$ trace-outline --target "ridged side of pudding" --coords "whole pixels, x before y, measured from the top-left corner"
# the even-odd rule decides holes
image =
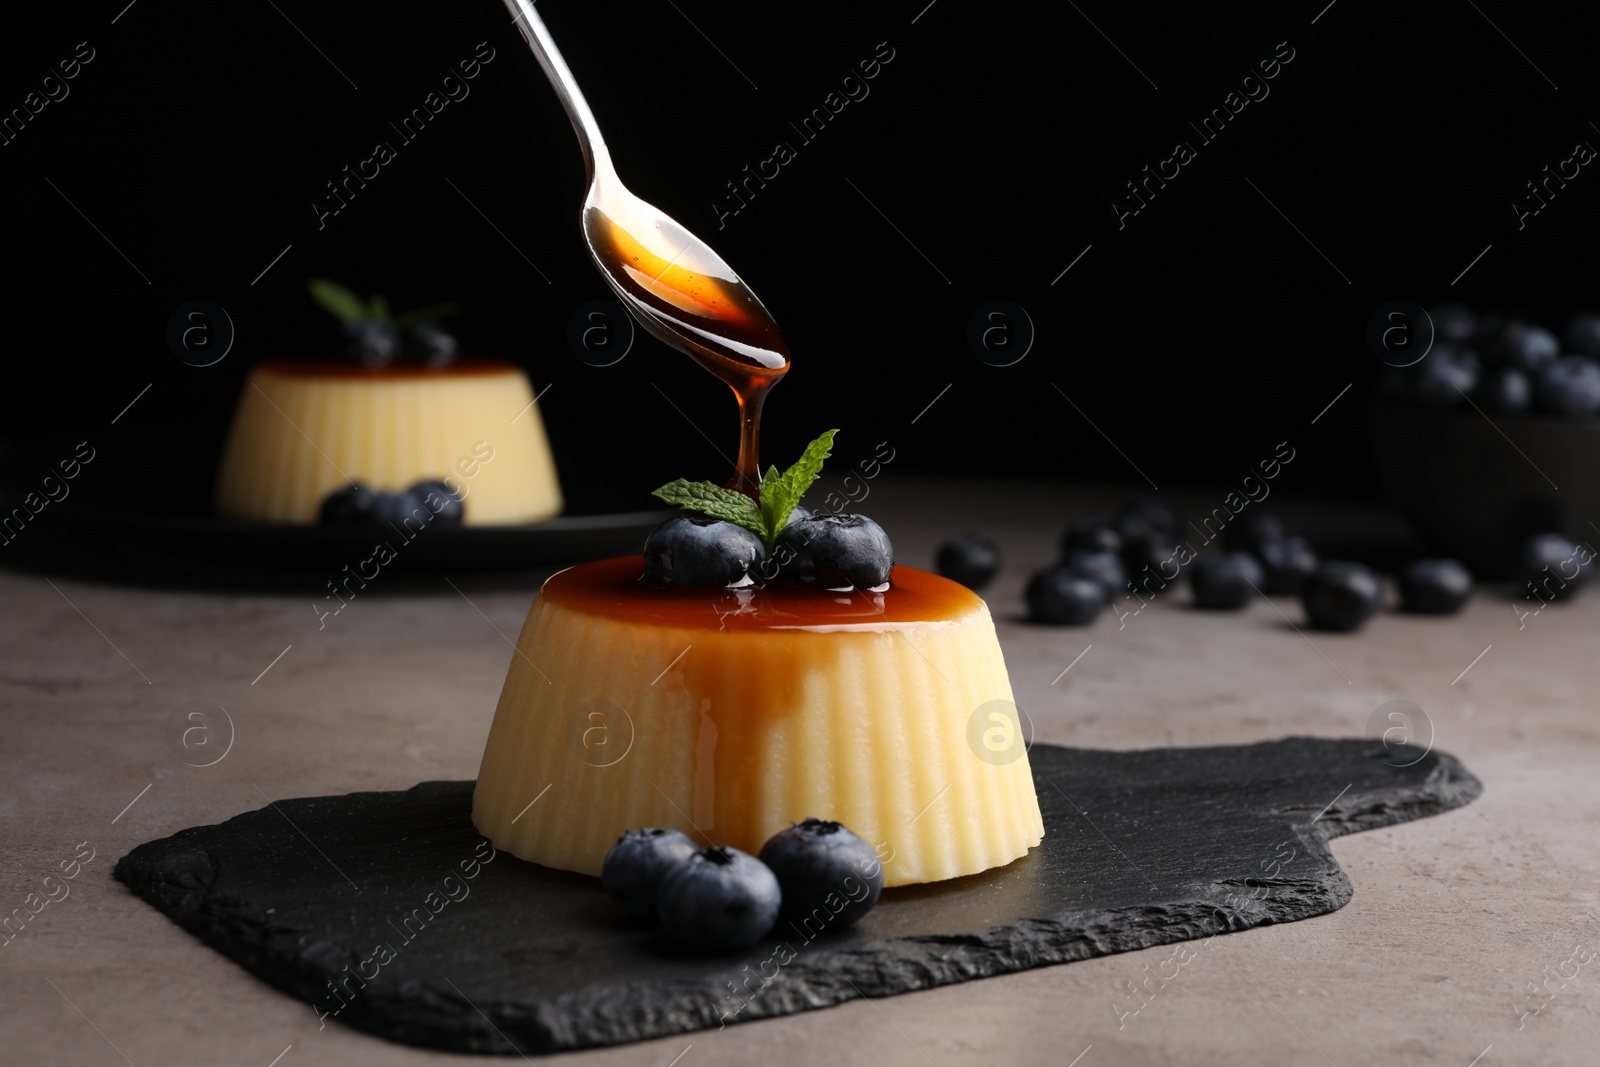
[[[240,397],[219,471],[216,507],[225,516],[260,522],[315,524],[324,497],[354,480],[378,490],[402,490],[422,480],[442,480],[465,493],[463,522],[471,526],[539,521],[561,512],[562,498],[551,451],[526,374],[507,363],[479,363],[441,368],[384,367],[378,368],[271,361],[254,367]]]
[[[988,727],[987,709],[1015,707],[991,615],[980,598],[940,577],[901,566],[884,594],[768,589],[732,593],[653,590],[639,580],[643,563],[635,557],[575,567],[552,578],[536,599],[517,643],[484,754],[474,799],[473,822],[496,847],[547,866],[598,876],[606,852],[624,830],[644,826],[676,827],[702,843],[728,844],[755,854],[772,833],[810,816],[842,822],[879,850],[888,886],[956,878],[1010,863],[1040,841],[1043,828],[1026,754],[1018,747],[1010,762],[984,758],[974,740],[973,713]]]

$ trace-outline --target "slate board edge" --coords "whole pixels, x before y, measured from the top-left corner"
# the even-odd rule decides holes
[[[1246,879],[1239,888],[1268,888],[1268,896],[1231,909],[1219,901],[1112,909],[1062,920],[1025,919],[1017,923],[949,937],[896,939],[896,950],[805,951],[783,969],[783,981],[766,989],[726,1025],[831,1007],[855,999],[917,991],[997,975],[1213,936],[1333,912],[1350,901],[1354,888],[1326,846],[1332,838],[1422,818],[1463,806],[1482,793],[1483,785],[1450,754],[1434,751],[1427,756],[1437,761],[1425,781],[1394,805],[1392,792],[1344,794],[1313,823],[1296,830],[1325,863],[1324,883],[1276,879]],[[666,995],[657,983],[648,999],[633,996],[630,983],[577,992],[535,1005],[471,1002],[453,990],[410,983],[389,994],[373,988],[337,1018],[347,1025],[393,1042],[450,1051],[509,1055],[544,1054],[612,1046],[720,1027],[725,993],[691,981]],[[310,1004],[323,993],[327,975],[308,962],[272,953],[273,928],[257,925],[247,938],[224,943],[213,931],[228,921],[185,906],[184,899],[200,887],[144,877],[128,861],[144,850],[165,850],[208,828],[202,825],[138,846],[118,861],[113,875],[180,927],[277,990]],[[1299,894],[1290,905],[1274,898],[1281,892]],[[662,1005],[646,1015],[638,1012],[639,1003]],[[1301,810],[1280,810],[1289,826]],[[604,1042],[584,1038],[584,1032],[605,1032]],[[890,970],[896,972],[893,988],[883,985]]]

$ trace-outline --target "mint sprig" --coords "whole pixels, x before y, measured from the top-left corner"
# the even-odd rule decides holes
[[[829,430],[807,445],[800,459],[781,474],[772,466],[762,478],[757,501],[752,501],[746,494],[706,481],[673,480],[651,494],[671,505],[734,523],[757,534],[770,554],[794,509],[820,474],[824,461],[830,456],[835,430]]]
[[[427,305],[398,315],[393,315],[387,297],[377,293],[365,302],[352,290],[328,278],[311,278],[307,284],[308,291],[315,303],[347,326],[363,320],[390,321],[397,330],[404,330],[421,322],[440,319],[457,315],[460,310],[459,305],[452,303]]]

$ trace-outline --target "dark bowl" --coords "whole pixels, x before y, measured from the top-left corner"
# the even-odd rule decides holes
[[[1555,416],[1488,414],[1466,405],[1439,410],[1383,400],[1371,408],[1369,438],[1382,481],[1392,500],[1416,527],[1431,552],[1460,559],[1480,578],[1509,577],[1523,540],[1531,534],[1553,530],[1579,542],[1600,542],[1600,420],[1569,421]]]

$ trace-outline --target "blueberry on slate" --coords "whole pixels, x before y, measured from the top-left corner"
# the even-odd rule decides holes
[[[657,893],[656,910],[665,928],[685,944],[698,949],[724,950],[748,947],[762,938],[777,920],[782,901],[779,883],[772,871],[756,857],[731,847],[715,846],[693,853],[664,874]]]
[[[372,513],[372,519],[380,525],[391,525],[399,531],[413,533],[433,519],[433,513],[426,505],[422,495],[414,490],[403,490],[398,492],[378,491]]]
[[[1473,579],[1466,567],[1458,561],[1449,559],[1421,559],[1408,564],[1400,573],[1398,585],[1402,606],[1406,611],[1425,614],[1450,614],[1458,611],[1473,590]]]
[[[1542,411],[1569,416],[1584,416],[1600,413],[1600,364],[1586,356],[1569,355],[1561,357],[1544,368],[1539,374],[1536,389],[1536,400]]]
[[[1477,384],[1480,368],[1478,356],[1473,350],[1450,341],[1436,341],[1433,347],[1417,367],[1412,382],[1412,395],[1420,402],[1434,406],[1448,406],[1462,402],[1464,394],[1470,393]]]
[[[1246,552],[1204,553],[1194,560],[1189,570],[1195,605],[1201,609],[1232,610],[1244,607],[1255,597],[1264,579],[1263,570],[1256,557]]]
[[[806,582],[812,582],[830,589],[846,588],[873,589],[889,581],[894,562],[893,547],[887,535],[877,523],[863,515],[823,513],[788,524],[780,534],[775,554],[779,559],[783,576]]]
[[[1000,564],[1000,553],[993,541],[979,535],[973,534],[946,541],[938,550],[936,558],[936,572],[973,590],[979,590],[992,579]]]
[[[606,893],[630,915],[655,915],[658,889],[666,873],[698,850],[696,844],[680,830],[664,828],[644,828],[625,831],[607,853],[602,866],[602,886]]]
[[[1166,505],[1152,498],[1144,497],[1135,500],[1123,506],[1114,518],[1114,524],[1125,541],[1143,536],[1160,535],[1159,540],[1176,544],[1182,521],[1175,511]]]
[[[362,319],[345,324],[343,331],[347,339],[346,354],[365,366],[381,366],[392,362],[400,352],[400,340],[392,324],[386,320],[374,319]]]
[[[406,331],[403,341],[404,355],[419,360],[430,366],[443,366],[455,361],[458,351],[458,345],[455,337],[437,322],[429,320],[415,324]]]
[[[1600,315],[1589,313],[1581,313],[1573,316],[1569,321],[1563,333],[1563,350],[1592,357],[1600,357]]]
[[[1262,545],[1257,555],[1262,564],[1265,580],[1263,591],[1271,595],[1298,595],[1305,579],[1317,569],[1320,561],[1304,537],[1295,536]]]
[[[353,483],[345,487],[334,491],[324,498],[319,511],[319,521],[324,524],[338,526],[367,526],[373,523],[372,512],[378,496],[367,485],[360,483]]]
[[[463,521],[464,504],[461,498],[445,482],[436,480],[425,480],[417,483],[411,487],[410,492],[420,497],[436,519],[445,524],[458,525]]]
[[[643,553],[647,571],[663,581],[682,586],[737,587],[751,583],[750,571],[765,558],[764,547],[757,534],[733,523],[699,516],[677,516],[663,522],[647,538]]]
[[[1030,619],[1036,622],[1055,625],[1086,625],[1094,620],[1106,603],[1105,588],[1099,583],[1081,576],[1064,567],[1056,566],[1039,571],[1030,580],[1025,593]]]
[[[1592,569],[1593,553],[1586,544],[1577,545],[1556,533],[1543,533],[1531,537],[1524,543],[1518,564],[1518,576],[1524,584],[1516,591],[1522,596],[1546,601],[1570,598],[1589,579]]]
[[[1481,379],[1473,395],[1475,402],[1487,410],[1502,413],[1515,413],[1527,410],[1532,400],[1532,386],[1526,372],[1507,366],[1492,371]]]
[[[1381,600],[1381,581],[1369,567],[1359,563],[1331,561],[1322,564],[1302,583],[1300,597],[1312,625],[1322,629],[1341,631],[1356,630],[1377,611]]]
[[[1073,575],[1093,581],[1101,587],[1107,603],[1126,590],[1127,576],[1120,558],[1117,554],[1107,551],[1088,552],[1076,551],[1067,554],[1060,566]]]
[[[1478,329],[1478,316],[1464,305],[1452,302],[1443,302],[1429,309],[1429,317],[1433,324],[1436,337],[1463,343],[1471,342]]]
[[[777,833],[763,845],[758,858],[772,870],[782,891],[782,915],[798,922],[812,920],[840,928],[856,923],[878,902],[883,886],[883,868],[874,850],[863,839],[838,823],[810,818]]]
[[[1282,520],[1275,513],[1252,511],[1226,529],[1224,543],[1229,550],[1255,553],[1259,555],[1263,545],[1284,540],[1288,533]]]
[[[1510,365],[1525,371],[1537,372],[1554,361],[1560,353],[1560,346],[1554,335],[1540,326],[1519,322],[1506,323],[1491,342],[1486,353],[1491,363]]]
[[[1063,557],[1073,552],[1108,552],[1121,553],[1123,546],[1123,539],[1109,517],[1095,516],[1074,521],[1064,532],[1061,544]]]

